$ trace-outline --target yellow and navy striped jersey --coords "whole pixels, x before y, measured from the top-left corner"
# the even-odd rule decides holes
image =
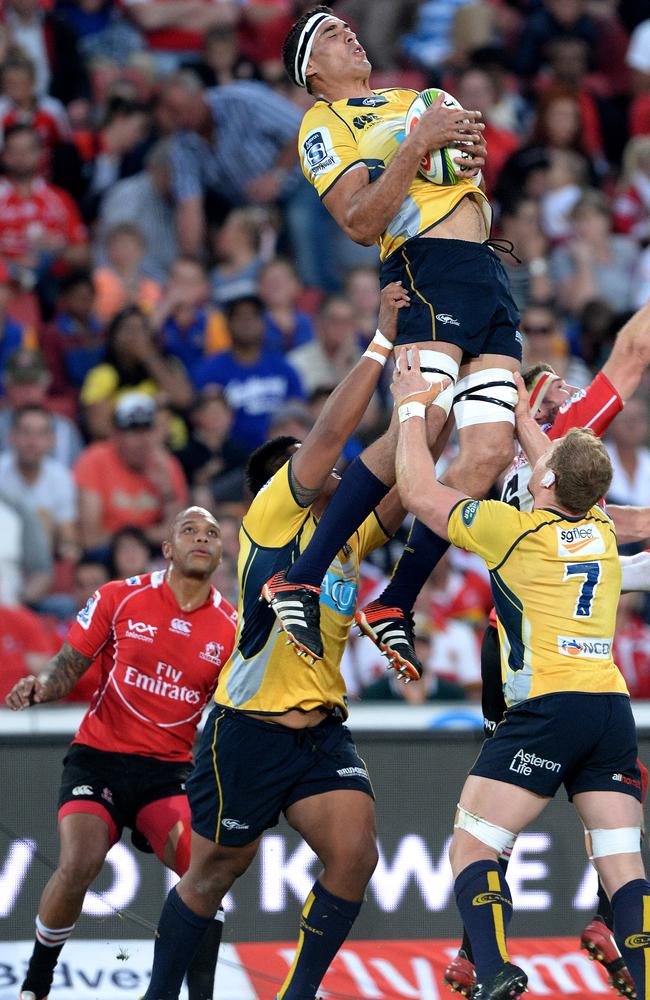
[[[299,154],[304,174],[322,199],[345,172],[361,166],[368,168],[371,182],[377,179],[397,151],[404,136],[405,116],[417,92],[411,90],[394,88],[374,92],[373,97],[344,99],[331,103],[319,98],[304,115],[299,134]],[[398,212],[378,239],[382,261],[407,240],[429,230],[446,217],[465,196],[472,195],[479,201],[489,232],[491,221],[491,210],[485,196],[472,179],[461,179],[454,185],[443,186],[430,182],[418,173],[410,185],[407,195]]]
[[[292,709],[307,711],[323,706],[329,709],[339,708],[346,715],[345,686],[340,670],[340,663],[356,607],[360,562],[366,554],[386,542],[387,536],[374,513],[361,525],[330,566],[323,581],[320,602],[324,658],[313,667],[300,658],[279,629],[273,610],[260,597],[262,586],[273,574],[290,566],[309,543],[317,523],[309,508],[301,507],[293,496],[287,462],[256,496],[243,520],[240,532],[238,628],[234,651],[221,673],[214,698],[218,704],[249,712],[279,714]]]
[[[531,697],[558,692],[628,693],[625,682],[611,655],[621,583],[621,572],[613,523],[601,507],[595,505],[584,517],[572,519],[548,508],[522,512],[503,502],[467,500],[459,501],[450,514],[448,527],[451,543],[479,554],[488,566],[497,616],[505,699],[509,706]]]

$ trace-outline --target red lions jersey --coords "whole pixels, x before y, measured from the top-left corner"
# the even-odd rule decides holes
[[[191,612],[183,611],[166,581],[164,570],[123,581],[115,581],[102,586],[79,613],[66,640],[78,652],[99,661],[101,674],[98,689],[73,741],[105,751],[139,754],[167,760],[191,760],[193,743],[203,708],[214,692],[219,673],[233,651],[237,616],[235,610],[214,587],[205,604]]]
[[[0,180],[0,253],[8,258],[28,255],[43,234],[61,237],[62,244],[77,245],[87,242],[87,233],[78,209],[68,193],[38,178],[32,183],[31,194],[25,199],[17,192],[13,184],[7,179]]]

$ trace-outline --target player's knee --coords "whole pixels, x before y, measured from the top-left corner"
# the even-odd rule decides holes
[[[369,836],[352,837],[326,860],[325,867],[331,872],[335,871],[340,878],[364,885],[371,880],[379,859],[377,846],[374,836]]]
[[[60,863],[58,870],[59,879],[66,888],[77,891],[81,888],[87,890],[100,872],[105,859],[105,855],[94,855],[90,853],[76,854],[67,858]]]

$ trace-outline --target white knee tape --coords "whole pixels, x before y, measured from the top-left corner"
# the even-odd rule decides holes
[[[454,824],[454,829],[460,829],[464,830],[489,847],[497,851],[499,855],[511,852],[517,835],[501,827],[495,825],[469,812],[458,803]]]
[[[496,422],[509,422],[514,426],[514,409],[518,396],[512,373],[508,370],[495,368],[483,370],[467,375],[457,383],[454,396],[454,415],[458,429],[466,426]]]
[[[455,384],[458,376],[459,364],[452,358],[441,352],[424,349],[420,351],[420,365],[423,376],[430,384],[441,381],[447,378],[451,379],[451,384],[439,394],[432,405],[440,407],[448,417],[451,410],[454,399]]]
[[[640,849],[641,828],[633,827],[610,829],[594,829],[585,831],[585,836],[587,851],[590,861],[603,857],[619,854],[638,853]]]

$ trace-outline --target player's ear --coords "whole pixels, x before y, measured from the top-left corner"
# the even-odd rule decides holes
[[[171,543],[168,541],[163,541],[162,546],[162,550],[163,556],[165,560],[169,560],[171,557]]]

